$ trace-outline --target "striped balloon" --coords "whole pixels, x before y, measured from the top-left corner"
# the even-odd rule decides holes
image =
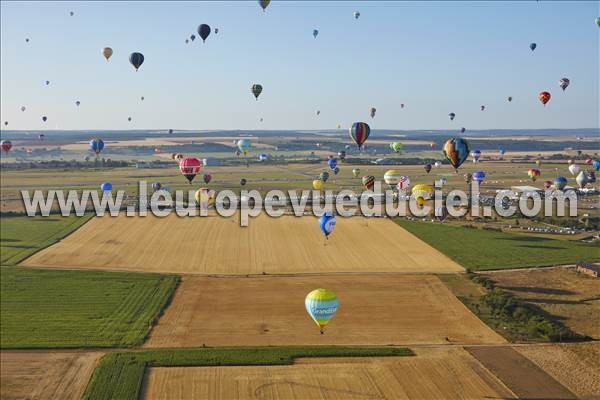
[[[410,186],[410,179],[406,176],[401,176],[397,185],[398,190],[405,190],[409,188]]]
[[[369,125],[363,122],[354,122],[352,126],[349,131],[350,136],[352,139],[358,146],[360,148],[370,135],[370,129]]]
[[[399,182],[401,175],[400,171],[396,170],[388,170],[384,175],[384,182],[389,185],[391,186],[395,185]]]
[[[104,147],[104,143],[102,139],[98,138],[93,138],[95,139],[90,140],[89,145],[91,150],[97,155],[102,151]]]
[[[319,327],[322,335],[324,332],[324,328],[335,315],[339,307],[339,300],[335,293],[326,289],[320,288],[310,292],[305,299],[305,307],[307,312]]]
[[[362,182],[366,189],[371,190],[374,188],[375,181],[375,177],[373,176],[363,176],[362,178]]]

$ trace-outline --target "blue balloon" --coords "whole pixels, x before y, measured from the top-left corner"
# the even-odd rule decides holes
[[[531,43],[529,47],[530,47],[531,51],[534,51],[537,46],[537,44],[535,43]]]
[[[138,52],[134,52],[133,54],[132,52],[129,58],[130,63],[134,66],[135,70],[137,71],[144,61],[144,57],[143,54]]]
[[[337,160],[333,158],[331,159],[329,159],[328,162],[329,168],[334,171],[337,165]]]
[[[198,26],[197,31],[200,36],[204,42],[210,34],[211,33],[211,29],[209,25],[205,24],[202,24]]]
[[[335,175],[337,175],[338,174],[340,170],[339,167],[336,166],[333,170],[334,174]]]
[[[328,212],[325,212],[319,219],[319,226],[326,238],[331,234],[335,226],[336,222],[335,218],[332,213]]]
[[[557,190],[563,190],[566,186],[567,183],[567,179],[566,178],[562,176],[555,177],[554,184]]]
[[[90,139],[89,145],[91,150],[97,155],[104,149],[104,143],[102,139],[96,138],[91,140]]]
[[[477,171],[472,174],[472,179],[478,182],[479,183],[483,182],[485,179],[486,174],[482,171]]]
[[[112,184],[108,182],[105,182],[100,185],[101,190],[105,192],[110,192],[112,189]]]
[[[593,160],[592,165],[593,168],[597,171],[599,171],[600,169],[600,160]]]

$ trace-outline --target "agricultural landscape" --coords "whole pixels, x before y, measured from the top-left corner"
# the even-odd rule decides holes
[[[121,93],[136,92],[133,116],[113,117],[130,101],[83,98],[70,105],[86,116],[71,116],[52,101],[75,88],[67,85],[49,97],[25,88],[32,101],[25,107],[9,79],[23,79],[14,65],[26,65],[26,53],[15,46],[15,38],[31,48],[44,38],[21,31],[11,20],[28,21],[24,8],[35,3],[2,4],[2,43],[13,60],[2,60],[2,147],[0,175],[0,399],[240,399],[309,400],[316,399],[600,399],[600,187],[595,178],[600,166],[600,127],[598,123],[598,75],[564,62],[597,89],[582,89],[561,78],[551,96],[535,92],[526,118],[514,109],[532,89],[520,87],[481,106],[463,102],[450,114],[437,103],[424,107],[418,92],[406,86],[414,101],[395,99],[397,109],[365,107],[352,123],[324,103],[306,112],[314,122],[278,127],[269,123],[295,117],[268,95],[303,104],[302,92],[294,101],[266,83],[250,85],[249,108],[220,116],[219,110],[242,71],[239,65],[218,73],[210,63],[232,59],[208,46],[220,40],[242,54],[227,35],[246,36],[226,18],[252,13],[256,21],[271,20],[262,28],[279,32],[309,19],[309,10],[325,10],[335,27],[338,8],[373,36],[378,32],[367,20],[377,15],[386,27],[399,10],[413,13],[416,22],[431,4],[392,2],[310,4],[306,2],[220,2],[108,4],[106,8],[130,16],[143,9],[145,22],[173,13],[170,28],[196,11],[218,20],[219,29],[202,23],[180,46],[209,48],[214,61],[204,61],[228,94],[204,105],[203,120],[172,118],[169,103],[151,103],[166,89],[154,87],[142,94],[142,82],[175,87],[186,97],[186,88],[176,86],[179,78],[151,68],[157,54],[132,52],[125,72],[97,72],[127,59],[116,47],[123,32],[137,36],[128,25],[115,22],[114,47],[102,47],[89,62],[85,51],[71,66],[93,64],[97,79]],[[58,31],[71,32],[70,22],[96,24],[93,2],[49,3],[39,6],[63,24]],[[36,190],[40,196],[97,193],[101,199],[123,199],[114,212],[98,213],[96,201],[88,198],[65,214],[60,200],[29,207]],[[591,3],[519,4],[531,18],[556,18],[559,5],[577,22],[595,10]],[[346,191],[356,200],[380,186],[390,197],[364,203],[377,214],[358,212],[351,216],[327,201]],[[278,207],[282,216],[250,215],[247,227],[241,222],[252,206],[241,199],[266,197],[276,189],[287,197]],[[550,215],[529,215],[521,208],[508,217],[501,213],[532,193],[545,200],[567,195],[571,200],[550,202]],[[585,36],[585,48],[595,45],[597,73],[600,19],[586,27],[552,34],[556,41]],[[65,84],[52,66],[45,74],[34,72],[47,90]],[[326,68],[326,81],[342,88],[342,74],[359,73]],[[454,207],[465,212],[462,216],[449,215],[452,190],[469,194]],[[392,78],[373,77],[384,104]],[[310,28],[310,41],[327,41],[327,29]],[[545,56],[543,43],[526,45],[527,56]],[[230,190],[241,203],[225,206],[217,196]],[[28,118],[44,104],[50,111],[39,123]],[[593,105],[580,113],[572,109],[590,96]],[[354,107],[342,91],[330,101]],[[478,15],[485,2],[459,6]],[[436,20],[454,12],[442,5],[433,13]],[[406,206],[406,215],[388,214],[387,207]],[[98,119],[87,112],[88,101],[106,117]],[[508,13],[507,5],[491,3],[491,12]],[[263,49],[272,61],[286,49]],[[482,129],[460,127],[468,117]],[[596,117],[593,123],[573,121],[582,115]],[[507,193],[507,203],[493,202],[499,192]],[[151,196],[166,199],[159,206],[149,205]],[[54,128],[46,123],[55,116],[62,119]],[[227,129],[209,128],[212,118]],[[564,114],[549,117],[552,106]],[[247,67],[254,73],[270,65]],[[387,53],[376,45],[369,52]],[[207,214],[188,216],[180,210]],[[409,128],[410,120],[422,128]]]

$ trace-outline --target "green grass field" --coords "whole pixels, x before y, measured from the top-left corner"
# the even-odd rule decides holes
[[[572,264],[583,259],[589,261],[600,261],[600,244],[589,244],[543,238],[538,236],[518,235],[496,231],[450,226],[437,223],[410,221],[396,219],[395,222],[419,238],[423,240],[464,267],[474,270],[487,270],[517,268]]]
[[[413,355],[411,350],[404,348],[381,347],[375,348],[321,347],[308,348],[299,347],[280,347],[276,348],[224,348],[157,350],[136,352],[110,353],[103,357],[96,368],[84,395],[84,399],[88,400],[115,399],[139,399],[144,375],[147,367],[204,366],[233,365],[280,365],[293,363],[295,358],[304,357],[372,357],[395,356],[409,356]]]
[[[146,274],[113,273],[89,271],[65,271],[28,269],[19,267],[0,267],[0,345],[3,349],[10,348],[62,348],[85,347],[121,347],[138,345],[142,343],[152,324],[158,317],[175,290],[178,281],[177,277]]]
[[[2,217],[0,221],[0,265],[15,265],[34,253],[52,244],[68,235],[90,219],[93,214],[89,214],[82,217],[78,217],[74,215],[67,217],[63,217],[59,215],[54,215],[47,217]]]

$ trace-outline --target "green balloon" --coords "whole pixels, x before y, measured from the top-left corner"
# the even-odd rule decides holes
[[[403,147],[403,144],[399,142],[394,142],[389,145],[389,146],[391,150],[397,153],[399,153]]]
[[[600,17],[597,17],[595,21],[598,26],[599,28],[600,26]]]

